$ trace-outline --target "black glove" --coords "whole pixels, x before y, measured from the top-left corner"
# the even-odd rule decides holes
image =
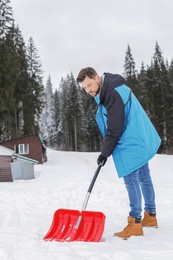
[[[101,154],[100,154],[97,160],[97,164],[103,166],[104,166],[105,162],[106,164],[107,158],[108,157],[106,157]]]

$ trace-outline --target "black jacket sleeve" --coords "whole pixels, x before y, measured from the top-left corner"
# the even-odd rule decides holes
[[[121,135],[122,135],[124,123],[124,104],[119,94],[116,90],[113,90],[107,94],[104,100],[103,104],[107,110],[107,129],[106,134],[103,145],[101,150],[101,154],[106,157],[109,157],[112,153]]]

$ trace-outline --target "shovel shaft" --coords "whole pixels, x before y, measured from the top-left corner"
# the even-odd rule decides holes
[[[86,194],[84,202],[82,207],[82,211],[86,209],[90,195],[92,193],[88,192],[86,193],[88,194]]]
[[[86,209],[90,195],[92,191],[94,185],[99,173],[102,166],[101,164],[99,165],[98,166],[91,182],[86,195],[82,208],[82,211]]]
[[[92,191],[94,185],[99,173],[102,166],[101,164],[99,165],[98,166],[91,182],[86,195],[85,198],[82,208],[82,212],[83,211],[86,209],[90,195]],[[76,229],[78,229],[82,219],[82,216],[79,216],[75,225],[74,229],[78,230]]]
[[[99,173],[102,166],[103,165],[99,164],[94,175],[88,190],[88,193],[91,193],[94,185]]]

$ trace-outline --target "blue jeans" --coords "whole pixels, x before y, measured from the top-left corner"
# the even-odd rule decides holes
[[[143,194],[144,202],[144,210],[151,213],[155,214],[156,212],[155,198],[155,194],[153,185],[150,174],[150,171],[147,163],[136,171],[124,177],[124,181],[128,194],[130,203],[130,207],[131,209],[128,215],[134,218],[140,219],[142,218],[141,214],[142,210],[142,196]]]

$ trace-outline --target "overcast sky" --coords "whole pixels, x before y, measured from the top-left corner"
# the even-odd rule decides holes
[[[170,62],[173,57],[173,1],[171,0],[84,0],[11,0],[11,4],[13,11],[15,21],[21,31],[26,44],[30,36],[32,37],[38,51],[44,72],[44,84],[50,74],[52,82],[54,88],[58,88],[61,77],[66,77],[68,73],[73,72],[74,76],[76,77],[80,69],[87,66],[92,66],[101,74],[105,72],[117,73],[122,74],[126,50],[129,43],[136,66],[136,70],[140,70],[142,60],[145,65],[149,65],[154,52],[156,40],[157,41],[163,53],[163,57]]]

